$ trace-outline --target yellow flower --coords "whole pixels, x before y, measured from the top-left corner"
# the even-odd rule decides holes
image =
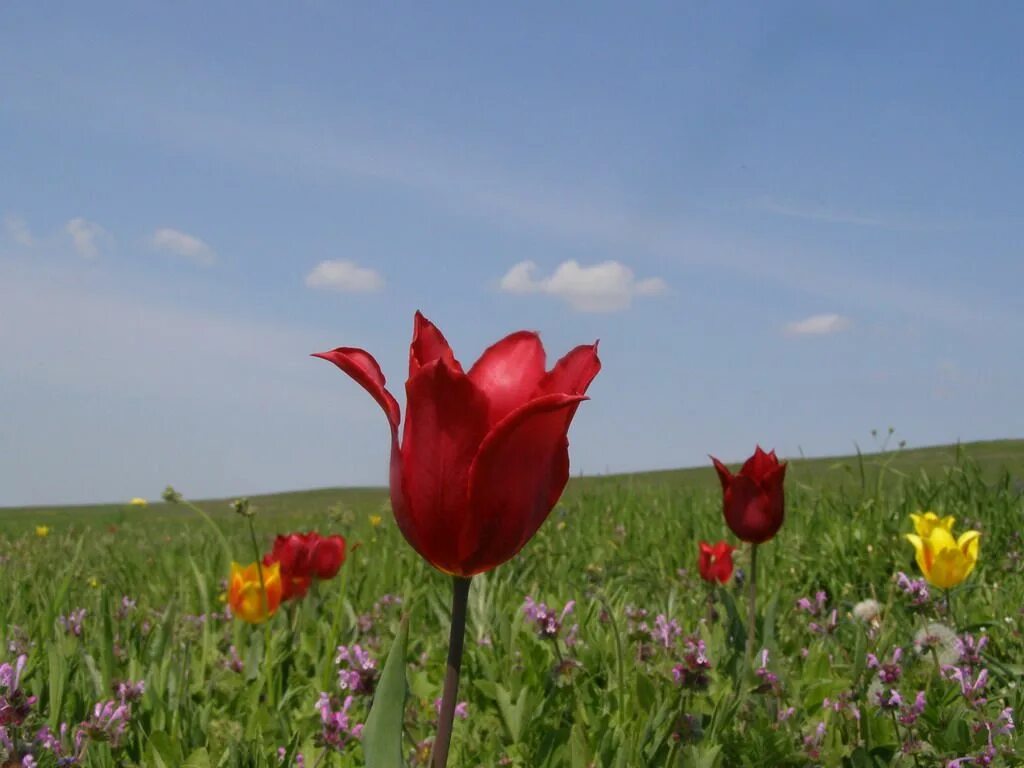
[[[930,584],[941,589],[949,589],[959,584],[967,578],[974,569],[979,555],[980,541],[980,532],[972,530],[961,534],[957,540],[944,525],[935,525],[926,536],[915,534],[907,534],[906,538],[915,547],[916,561],[922,573]]]
[[[133,497],[129,502],[129,506],[144,507],[148,506],[148,502],[145,498],[137,497]]]
[[[91,588],[99,588],[99,583],[98,578],[94,576],[89,578],[88,583]]]
[[[373,514],[368,516],[369,521],[372,527],[377,528],[382,522],[382,515]]]
[[[910,516],[914,524],[916,535],[925,539],[929,536],[933,529],[940,527],[951,533],[955,520],[954,516],[947,516],[943,518],[939,518],[934,512],[929,511],[922,514],[911,514]]]
[[[273,616],[280,604],[283,590],[280,572],[280,564],[276,562],[262,566],[263,585],[266,593],[261,588],[259,564],[255,562],[245,566],[232,562],[228,596],[228,601],[234,615],[249,623],[259,623]]]
[[[561,531],[565,529],[567,524],[564,520],[563,521],[559,521],[556,526],[557,530]]]
[[[35,531],[36,535],[41,538],[44,538],[48,536],[50,532],[50,528],[45,525],[36,526]]]

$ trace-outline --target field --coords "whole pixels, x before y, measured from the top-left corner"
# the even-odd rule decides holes
[[[1011,719],[1021,710],[1024,608],[1024,440],[997,442],[793,462],[787,478],[786,524],[758,553],[757,655],[747,664],[744,574],[713,592],[696,573],[697,541],[732,537],[722,520],[720,487],[711,467],[575,480],[540,532],[514,560],[473,581],[461,691],[466,717],[455,724],[451,766],[883,766],[1018,765],[1021,746]],[[405,613],[410,617],[404,751],[407,765],[427,765],[447,649],[450,580],[421,561],[398,533],[380,489],[326,489],[252,498],[258,548],[268,552],[274,534],[309,529],[346,536],[349,555],[340,573],[258,626],[231,619],[222,600],[230,562],[255,560],[248,524],[224,500],[199,502],[208,519],[182,503],[0,510],[0,662],[27,658],[19,676],[0,670],[1,765],[166,766],[363,766],[357,724],[365,720],[377,675]],[[957,517],[957,530],[981,531],[981,556],[973,575],[950,593],[913,594],[897,574],[920,578],[909,542],[910,514],[922,509]],[[326,728],[317,706],[323,692],[337,711],[351,693],[347,717]],[[538,629],[527,599],[550,606],[558,623]],[[228,552],[210,525],[224,532]],[[741,548],[736,566],[749,565]]]

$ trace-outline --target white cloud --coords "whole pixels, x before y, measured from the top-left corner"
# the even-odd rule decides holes
[[[7,214],[4,218],[4,228],[8,236],[17,244],[26,247],[31,247],[35,244],[35,240],[25,220],[18,216],[13,214]]]
[[[851,324],[850,319],[841,315],[831,313],[811,316],[804,319],[787,324],[786,329],[787,334],[799,336],[814,335],[828,335],[847,330]]]
[[[216,252],[206,243],[197,237],[172,228],[159,228],[152,236],[151,243],[154,248],[168,252],[204,267],[212,266],[216,261]]]
[[[305,278],[306,285],[311,288],[346,293],[365,293],[379,291],[384,285],[384,278],[373,269],[362,267],[349,260],[327,260],[319,263]]]
[[[659,295],[667,290],[667,284],[660,278],[637,279],[630,268],[616,261],[608,261],[590,266],[584,266],[573,260],[562,263],[549,277],[537,279],[535,275],[538,266],[529,260],[516,264],[501,279],[500,288],[503,292],[515,294],[542,293],[554,296],[567,302],[573,309],[583,312],[611,312],[628,308],[634,297]]]
[[[68,221],[65,227],[66,232],[70,235],[74,249],[80,255],[87,258],[94,258],[99,255],[99,240],[106,235],[105,230],[100,226],[81,217],[77,217]]]

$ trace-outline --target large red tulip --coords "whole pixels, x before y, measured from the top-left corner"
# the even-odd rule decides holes
[[[724,513],[727,524],[737,537],[746,542],[761,543],[773,538],[783,523],[785,506],[783,485],[787,464],[779,462],[774,451],[766,453],[757,445],[754,455],[748,459],[737,474],[733,475],[724,464],[715,458],[711,457],[722,485]]]
[[[546,371],[544,347],[536,333],[519,331],[490,346],[466,374],[439,329],[417,311],[410,350],[405,423],[399,444],[400,405],[385,387],[385,379],[375,359],[364,350],[344,347],[315,355],[333,363],[363,386],[384,410],[391,428],[390,490],[393,510],[401,531],[416,551],[435,567],[453,576],[468,577],[491,569],[513,557],[537,531],[560,496],[569,476],[567,430],[587,388],[600,369],[596,344],[577,347]]]
[[[698,569],[701,577],[706,581],[712,582],[716,580],[723,584],[731,578],[734,566],[732,555],[735,548],[723,540],[711,545],[704,541],[699,541],[699,548]]]

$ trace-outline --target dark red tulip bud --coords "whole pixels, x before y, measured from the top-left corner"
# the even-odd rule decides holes
[[[753,456],[749,458],[738,473],[734,475],[718,459],[711,457],[723,488],[723,506],[726,522],[737,537],[746,542],[761,543],[773,538],[783,523],[785,510],[783,485],[787,464],[779,462],[774,451],[766,454],[758,445]]]

